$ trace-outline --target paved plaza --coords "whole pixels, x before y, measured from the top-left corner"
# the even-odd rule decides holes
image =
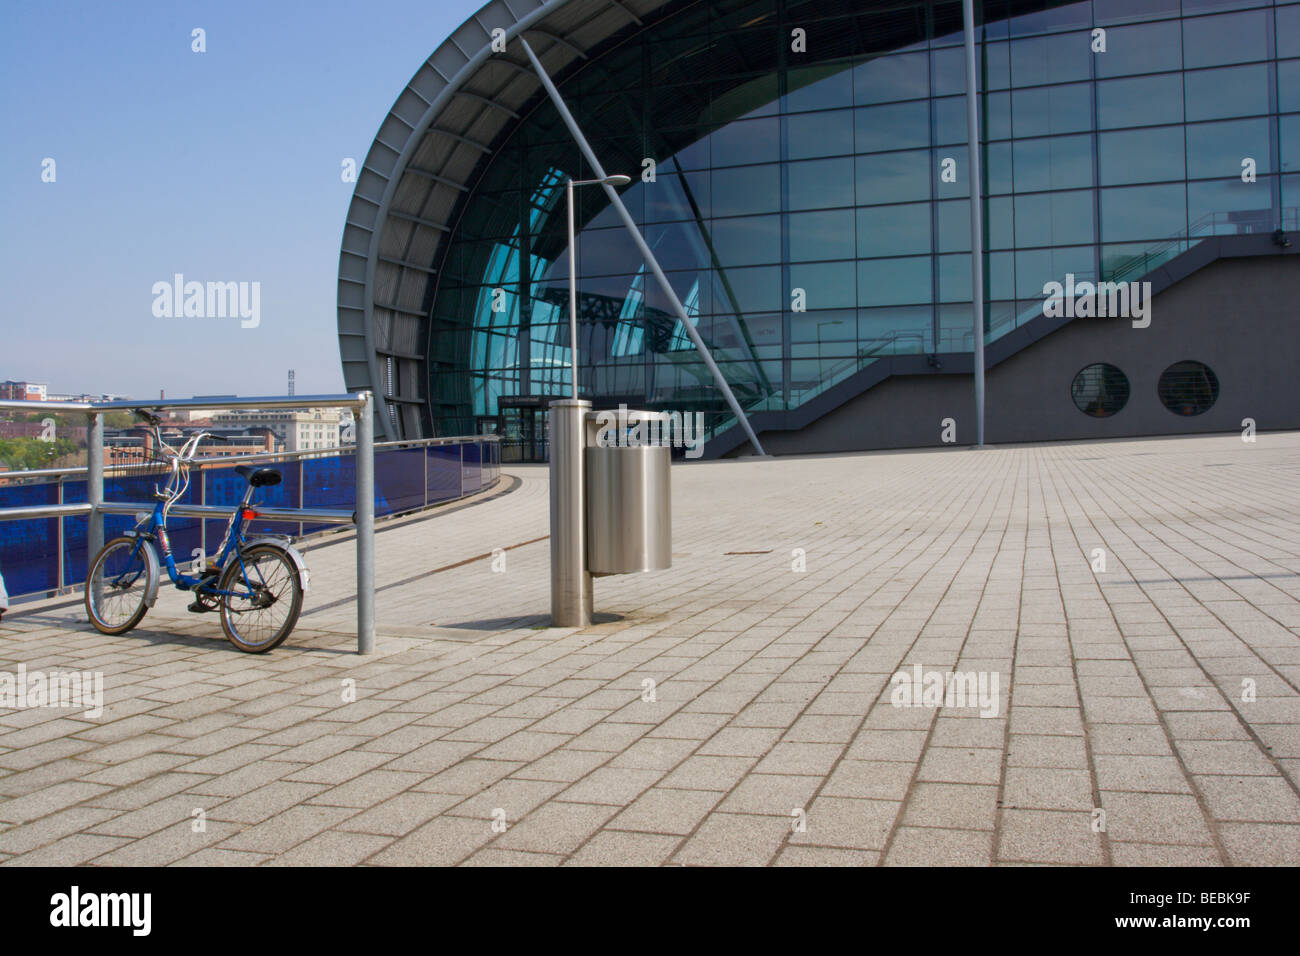
[[[1253,444],[1228,436],[690,463],[673,467],[673,569],[595,581],[597,624],[582,630],[549,628],[547,473],[544,465],[506,466],[497,490],[422,517],[381,524],[377,542],[377,653],[355,655],[355,548],[346,534],[309,543],[312,583],[299,628],[268,656],[243,655],[225,641],[215,616],[186,614],[184,596],[168,590],[138,629],[119,638],[98,635],[68,599],[17,609],[0,624],[0,672],[103,672],[105,711],[95,720],[76,709],[0,709],[0,865],[316,864],[439,865],[1300,864],[1300,433],[1261,433]]]

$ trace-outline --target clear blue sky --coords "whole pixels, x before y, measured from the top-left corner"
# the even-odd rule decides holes
[[[0,378],[46,382],[54,392],[120,392],[142,397],[221,393],[284,394],[287,368],[296,368],[298,394],[342,390],[335,309],[339,246],[352,187],[339,176],[345,156],[362,161],[387,110],[429,53],[482,4],[478,0],[370,0],[366,3],[211,0],[185,2],[5,2],[0,9],[0,217],[5,241],[0,269]],[[243,329],[237,319],[154,318],[152,287],[180,272],[189,280],[261,282],[261,324]],[[206,29],[207,53],[191,52],[191,30]],[[43,158],[55,159],[57,182],[41,182]]]

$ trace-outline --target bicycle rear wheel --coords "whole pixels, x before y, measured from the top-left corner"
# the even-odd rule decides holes
[[[147,597],[153,586],[152,574],[156,573],[142,551],[148,544],[135,538],[120,537],[110,541],[96,556],[88,573],[85,588],[85,606],[90,622],[101,633],[115,635],[124,633],[137,625],[147,611]]]
[[[221,623],[227,637],[239,650],[251,653],[265,653],[282,643],[293,629],[301,611],[303,589],[296,566],[285,550],[269,545],[256,545],[242,551],[242,567],[238,557],[230,561],[220,577],[219,590],[237,592],[221,599]]]

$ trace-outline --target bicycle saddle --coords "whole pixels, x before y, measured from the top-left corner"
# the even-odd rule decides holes
[[[271,486],[280,484],[282,480],[282,475],[280,471],[267,467],[258,467],[247,465],[239,465],[234,468],[236,473],[246,478],[249,484],[254,487]]]

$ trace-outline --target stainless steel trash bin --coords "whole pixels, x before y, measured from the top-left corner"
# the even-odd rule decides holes
[[[626,444],[626,434],[619,430],[616,443],[602,444],[590,440],[584,451],[588,571],[593,575],[607,575],[666,569],[671,567],[671,546],[670,447],[665,444]],[[660,413],[627,412],[628,419],[645,421],[652,416],[658,421]],[[590,421],[598,416],[588,415]]]

